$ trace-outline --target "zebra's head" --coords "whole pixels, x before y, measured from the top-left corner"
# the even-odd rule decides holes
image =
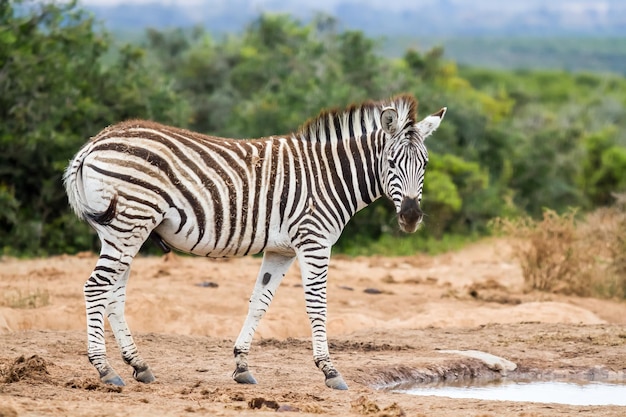
[[[398,110],[392,107],[385,107],[381,113],[381,126],[387,137],[385,143],[383,157],[381,163],[381,177],[384,191],[386,195],[394,204],[398,218],[398,223],[401,230],[410,234],[417,230],[423,219],[423,213],[420,207],[426,166],[428,162],[428,153],[424,143],[425,139],[437,129],[447,110],[445,107],[419,122],[415,123],[405,117],[398,117]]]

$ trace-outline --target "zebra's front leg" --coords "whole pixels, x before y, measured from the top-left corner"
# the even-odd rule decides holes
[[[133,376],[138,382],[149,383],[155,381],[155,377],[146,362],[140,357],[125,318],[126,287],[130,273],[130,267],[116,283],[111,293],[106,311],[108,319],[125,363],[134,367]]]
[[[244,324],[234,346],[234,353],[236,368],[233,374],[233,378],[236,382],[246,384],[257,384],[256,380],[249,370],[247,358],[249,353],[253,337],[260,321],[266,312],[275,294],[277,289],[288,269],[296,257],[282,255],[270,252],[264,254],[262,265],[258,275],[252,295],[250,299],[248,313]]]
[[[325,384],[330,388],[342,390],[347,390],[348,386],[333,365],[330,356],[328,348],[326,327],[327,313],[327,300],[326,296],[328,267],[330,256],[330,248],[316,246],[310,247],[302,246],[298,253],[298,258],[301,270],[302,280],[305,297],[305,303],[307,314],[311,323],[312,333],[313,353],[315,364],[325,374]]]

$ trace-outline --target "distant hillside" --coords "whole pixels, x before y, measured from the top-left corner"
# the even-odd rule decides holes
[[[548,3],[536,0],[527,0],[523,2],[496,2],[489,0],[475,0],[471,2],[456,0],[421,1],[397,0],[390,10],[381,11],[380,2],[344,0],[321,2],[327,7],[321,11],[336,17],[340,30],[351,29],[361,30],[369,37],[381,39],[380,53],[386,56],[400,56],[409,48],[424,50],[437,45],[444,46],[446,57],[464,65],[494,68],[554,68],[575,71],[607,71],[626,74],[626,1],[618,0],[553,0]],[[315,15],[315,0],[303,0],[297,4],[286,0],[257,0],[252,8],[247,0],[212,0],[211,7],[196,3],[131,3],[84,6],[89,10],[123,41],[141,41],[146,27],[162,29],[200,25],[215,34],[240,32],[264,11],[290,13],[306,21]]]
[[[443,38],[431,37],[408,37],[388,38],[380,48],[381,53],[388,57],[401,56],[408,49],[427,50],[435,46],[444,46],[445,56],[461,65],[485,68],[512,69],[557,69],[576,72],[583,71],[616,73],[626,75],[626,39],[609,37],[553,36],[549,37],[488,36],[456,36]]]
[[[370,35],[403,36],[507,35],[526,36],[557,36],[568,35],[603,36],[626,36],[626,1],[618,0],[566,0],[510,2],[486,0],[463,1],[459,0],[397,1],[391,6],[383,2],[344,0],[321,2],[306,0],[295,2],[284,0],[257,0],[252,7],[248,0],[214,0],[210,2],[157,2],[152,3],[114,2],[104,5],[87,5],[110,29],[184,27],[200,24],[205,26],[212,32],[237,32],[261,12],[288,12],[307,20],[318,11],[336,16],[344,27],[361,30]]]

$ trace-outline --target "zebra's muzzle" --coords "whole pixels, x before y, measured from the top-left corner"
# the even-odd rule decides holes
[[[423,218],[423,213],[421,209],[419,204],[416,199],[405,197],[402,202],[400,210],[398,214],[398,223],[402,231],[409,233],[412,233],[416,231]]]

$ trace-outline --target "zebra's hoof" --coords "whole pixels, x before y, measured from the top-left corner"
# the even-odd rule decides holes
[[[139,382],[146,383],[150,383],[155,381],[156,379],[153,374],[150,368],[149,367],[145,367],[145,369],[138,371],[136,370],[134,373],[134,378]]]
[[[326,386],[333,389],[342,390],[348,390],[348,386],[340,375],[331,378],[327,378],[325,381]]]
[[[237,383],[244,384],[257,384],[256,380],[250,372],[246,370],[246,371],[241,372],[237,372],[237,371],[233,374],[233,378]]]
[[[125,386],[125,384],[121,377],[114,372],[110,372],[100,378],[101,382],[112,385],[121,387]]]

